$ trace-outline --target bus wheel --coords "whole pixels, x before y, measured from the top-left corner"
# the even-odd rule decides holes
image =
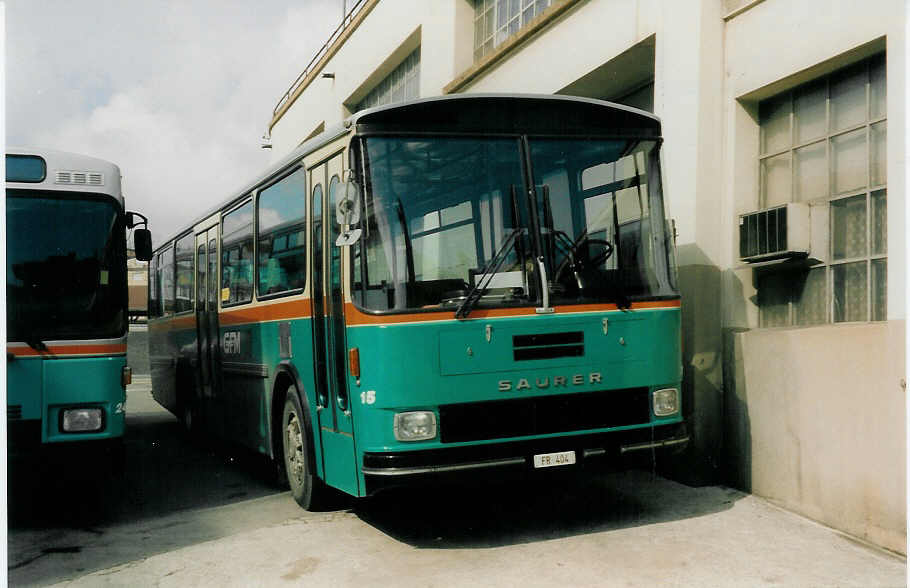
[[[194,412],[191,402],[187,400],[183,403],[182,418],[182,422],[186,432],[192,435],[195,431]]]
[[[297,397],[295,388],[291,387],[288,391],[282,418],[282,430],[285,468],[291,492],[297,503],[306,510],[318,510],[324,505],[327,489],[323,483],[314,473],[312,463],[307,456],[309,451],[307,435],[303,420],[303,414]]]

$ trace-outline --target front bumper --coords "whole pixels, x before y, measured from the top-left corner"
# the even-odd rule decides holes
[[[364,454],[362,471],[365,479],[367,495],[386,488],[455,478],[462,480],[469,475],[502,477],[511,474],[521,475],[537,471],[533,466],[533,455],[573,450],[576,456],[576,464],[555,469],[565,471],[593,466],[624,467],[651,460],[658,451],[661,455],[676,453],[685,448],[690,439],[684,422],[667,425],[602,433],[461,447],[403,452],[369,452]]]

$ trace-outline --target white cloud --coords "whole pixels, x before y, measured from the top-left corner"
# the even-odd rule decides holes
[[[266,167],[270,154],[260,148],[258,139],[265,130],[274,104],[341,20],[341,0],[273,0],[256,2],[218,0],[153,2],[12,0],[7,3],[7,140],[13,144],[41,146],[89,154],[115,161],[121,168],[128,207],[147,214],[157,244],[231,195]]]

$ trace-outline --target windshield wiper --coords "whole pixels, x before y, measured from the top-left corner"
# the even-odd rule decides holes
[[[497,252],[487,265],[480,277],[476,280],[474,285],[465,297],[460,306],[455,310],[455,318],[466,318],[477,301],[482,297],[493,278],[498,272],[506,257],[505,253],[509,250],[517,235],[521,234],[521,228],[516,227],[505,239]]]

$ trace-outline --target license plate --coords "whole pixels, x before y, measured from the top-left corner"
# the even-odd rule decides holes
[[[542,468],[569,465],[576,463],[575,451],[566,451],[562,452],[534,455],[534,468]]]

